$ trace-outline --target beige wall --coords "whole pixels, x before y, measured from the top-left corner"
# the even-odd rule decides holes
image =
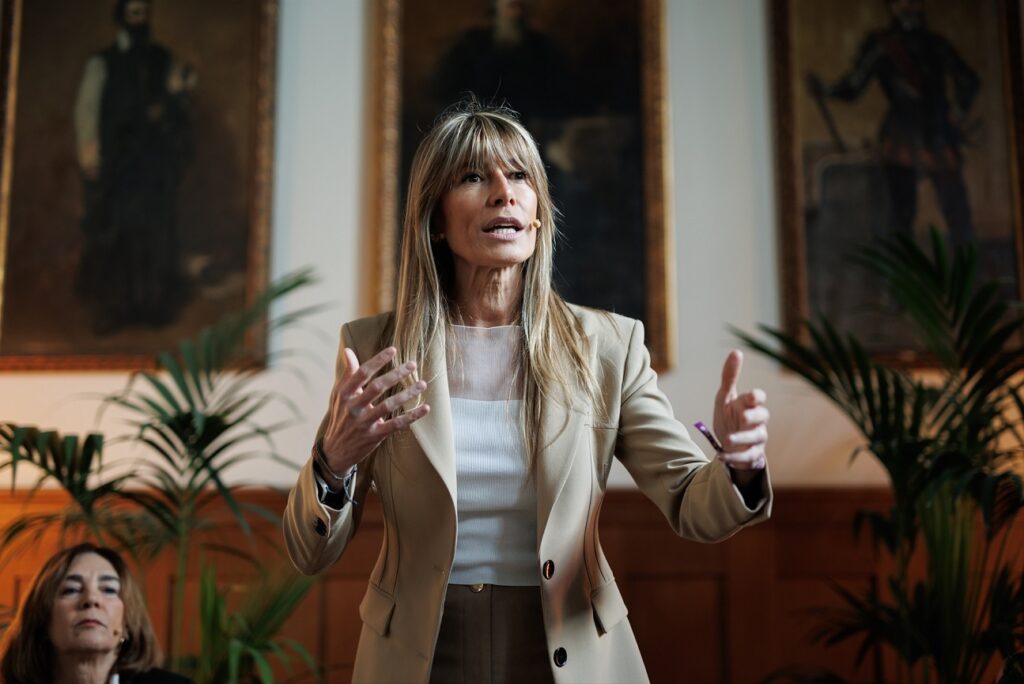
[[[679,367],[663,376],[662,384],[682,421],[709,420],[721,362],[732,343],[725,327],[731,324],[750,331],[758,322],[778,323],[779,312],[766,28],[763,3],[746,0],[667,0],[674,195]],[[272,271],[275,276],[312,263],[322,275],[320,285],[301,296],[307,302],[327,302],[331,308],[306,327],[273,340],[274,347],[305,350],[306,384],[283,372],[272,372],[264,382],[291,394],[302,414],[298,424],[277,436],[279,451],[297,460],[304,458],[329,391],[338,323],[359,314],[358,303],[365,286],[358,257],[362,215],[365,70],[365,6],[359,0],[282,0],[273,207]],[[844,420],[806,388],[750,354],[741,380],[766,389],[773,414],[769,455],[775,483],[793,485],[849,485],[884,483],[884,474],[866,457],[847,467],[857,437]],[[107,373],[4,373],[0,378],[0,419],[82,431],[96,428],[95,403],[86,396],[120,389],[126,376]],[[284,466],[262,465],[237,474],[238,480],[286,485],[293,476]],[[113,435],[119,428],[112,413],[98,427]],[[630,486],[622,470],[613,473],[615,483]],[[113,449],[114,458],[132,455]]]

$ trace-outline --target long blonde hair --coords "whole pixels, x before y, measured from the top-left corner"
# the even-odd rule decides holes
[[[549,192],[547,176],[535,141],[510,108],[484,106],[472,101],[455,106],[441,115],[419,146],[413,158],[404,219],[400,270],[391,343],[399,350],[395,362],[416,361],[422,369],[429,347],[447,333],[457,313],[453,309],[454,262],[447,242],[430,240],[440,216],[442,198],[466,169],[486,167],[490,161],[524,170],[538,200],[537,217],[540,221],[534,254],[523,264],[523,290],[518,321],[523,329],[523,344],[518,362],[523,376],[523,419],[521,423],[531,462],[535,463],[543,447],[540,427],[542,400],[551,399],[567,407],[577,406],[576,397],[586,397],[593,411],[603,413],[602,400],[589,361],[588,341],[576,317],[552,287],[553,260],[557,230],[557,213]],[[433,374],[446,369],[430,369]]]

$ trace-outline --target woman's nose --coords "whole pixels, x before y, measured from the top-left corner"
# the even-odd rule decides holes
[[[492,206],[515,205],[515,199],[511,184],[503,174],[495,174],[490,202]]]
[[[87,589],[83,590],[80,601],[82,607],[87,607],[96,606],[99,604],[98,599],[94,593]]]

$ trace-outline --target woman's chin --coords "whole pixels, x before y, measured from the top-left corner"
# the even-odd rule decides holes
[[[60,656],[75,657],[103,655],[115,651],[117,647],[117,641],[104,634],[85,634],[79,636],[74,642],[67,645],[66,649],[59,653]]]

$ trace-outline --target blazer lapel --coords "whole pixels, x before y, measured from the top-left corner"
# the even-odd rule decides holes
[[[544,403],[542,414],[542,451],[536,467],[537,483],[537,500],[538,542],[542,539],[553,505],[565,486],[578,451],[587,444],[581,434],[587,423],[589,411],[584,412],[580,406],[571,411],[557,401],[548,398]],[[427,458],[440,476],[448,491],[454,508],[457,501],[457,490],[454,445],[445,341],[442,335],[429,349],[421,377],[427,380],[428,386],[422,396],[424,402],[430,405],[430,413],[411,425],[411,431]],[[415,401],[405,405],[407,410],[415,406]]]
[[[420,377],[426,380],[428,384],[427,388],[421,396],[423,401],[430,406],[430,412],[410,426],[411,431],[426,456],[442,479],[451,497],[453,506],[457,500],[456,495],[456,471],[454,455],[454,444],[444,335],[440,335],[428,350],[425,367],[420,369]],[[406,410],[411,409],[417,403],[413,400],[405,405]]]
[[[569,410],[556,401],[549,399],[544,402],[542,424],[543,447],[537,465],[537,519],[538,547],[543,536],[554,504],[564,488],[569,477],[572,466],[581,448],[585,448],[585,441],[580,434],[586,423],[588,415],[578,410]]]

